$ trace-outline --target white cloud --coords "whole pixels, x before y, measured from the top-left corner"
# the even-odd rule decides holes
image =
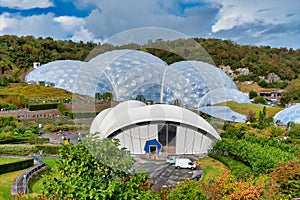
[[[80,18],[72,16],[58,16],[60,17],[56,17],[53,19],[55,23],[56,22],[57,22],[61,24],[65,31],[71,32],[78,29],[80,27],[84,24],[85,20],[82,18]]]
[[[15,14],[3,13],[0,17],[1,26],[0,27],[0,34],[11,34],[21,36],[28,35],[32,35],[36,37],[52,37],[56,39],[67,39],[67,37],[78,29],[81,27],[76,27],[66,26],[68,20],[62,20],[63,18],[59,20],[55,17],[53,13],[37,15],[28,16],[24,17],[19,14]],[[71,17],[72,21],[77,21],[72,18]]]
[[[71,40],[78,42],[83,41],[91,41],[98,42],[95,39],[94,35],[87,30],[88,29],[83,28],[83,26],[80,26],[80,29],[75,31],[72,36]]]
[[[0,0],[0,4],[2,7],[6,7],[11,8],[23,10],[27,9],[36,8],[46,8],[54,6],[54,4],[49,0]]]
[[[247,24],[254,24],[256,23],[266,25],[271,24],[273,25],[287,23],[291,23],[299,20],[300,14],[299,9],[300,5],[300,1],[296,0],[291,0],[288,2],[277,0],[273,1],[265,0],[258,0],[246,1],[234,0],[230,1],[222,0],[211,0],[211,2],[215,3],[221,7],[220,11],[218,15],[217,20],[212,27],[212,32],[217,32],[223,30],[228,30],[238,26],[241,26]]]

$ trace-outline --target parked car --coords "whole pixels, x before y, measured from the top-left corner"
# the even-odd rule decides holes
[[[166,162],[170,164],[170,165],[174,165],[175,164],[175,160],[179,157],[177,156],[170,156],[172,157],[168,157],[166,160]]]
[[[196,169],[196,165],[191,160],[187,158],[177,158],[175,161],[175,168],[179,168],[177,169],[183,168]]]

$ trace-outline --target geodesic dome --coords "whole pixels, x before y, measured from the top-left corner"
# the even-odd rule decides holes
[[[84,62],[80,61],[72,60],[59,60],[57,61],[49,62],[49,63],[42,65],[28,73],[24,80],[27,82],[34,82],[34,83],[43,81],[49,83],[53,84],[54,86],[55,87],[67,90],[68,91],[73,92],[73,86],[76,80],[80,67]]]
[[[227,121],[236,122],[245,122],[247,118],[247,116],[241,114],[233,111],[230,107],[226,106],[206,106],[198,109],[199,111],[207,114],[213,117]]]
[[[95,93],[102,93],[109,92],[113,94],[114,100],[119,101],[133,100],[139,95],[143,95],[145,99],[160,103],[172,104],[177,100],[183,105],[192,108],[196,108],[210,104],[218,103],[226,101],[250,102],[248,98],[239,91],[232,80],[220,69],[210,64],[199,61],[183,61],[174,63],[168,66],[167,63],[149,53],[136,50],[114,50],[99,55],[87,62],[75,61],[56,61],[43,65],[29,73],[26,77],[26,81],[33,80],[38,81],[42,80],[45,81],[54,82],[56,87],[62,88],[72,92],[95,97]]]
[[[290,122],[300,123],[300,104],[298,103],[283,110],[277,113],[274,117],[274,123],[279,122],[285,125],[286,125]]]

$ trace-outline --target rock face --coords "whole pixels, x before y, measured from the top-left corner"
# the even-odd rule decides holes
[[[226,66],[222,65],[221,64],[220,69],[230,77],[232,78],[232,79],[236,77],[236,75],[229,65]]]
[[[269,74],[268,75],[267,82],[271,83],[275,83],[281,81],[280,77],[276,74],[275,73],[271,73]]]
[[[248,68],[239,68],[235,70],[238,72],[238,76],[245,75],[249,75],[250,72]]]

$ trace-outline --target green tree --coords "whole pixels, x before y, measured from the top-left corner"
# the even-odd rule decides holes
[[[145,99],[144,95],[140,94],[136,96],[135,100],[140,101],[145,103],[146,101],[146,97]]]
[[[258,96],[257,92],[253,91],[250,91],[249,94],[249,98],[252,99]]]
[[[94,154],[89,148],[94,145],[99,145],[99,139],[89,140],[90,143],[88,148],[80,142],[78,145],[70,144],[62,146],[60,150],[60,158],[58,164],[57,171],[53,171],[54,175],[47,176],[47,178],[44,182],[44,187],[43,191],[44,195],[52,199],[130,199],[158,199],[156,195],[150,190],[150,182],[147,180],[149,175],[142,173],[129,173],[117,167],[110,167],[104,160],[100,160]],[[114,154],[109,154],[113,147],[119,149],[112,140],[109,149],[102,148],[101,154],[105,153],[109,156],[114,156]]]
[[[105,94],[104,92],[102,96],[103,100],[110,101],[113,99],[113,94],[109,92],[105,92]]]
[[[263,97],[262,96],[259,96],[255,97],[253,102],[256,104],[260,104],[258,103],[266,105],[267,104],[267,100]]]

